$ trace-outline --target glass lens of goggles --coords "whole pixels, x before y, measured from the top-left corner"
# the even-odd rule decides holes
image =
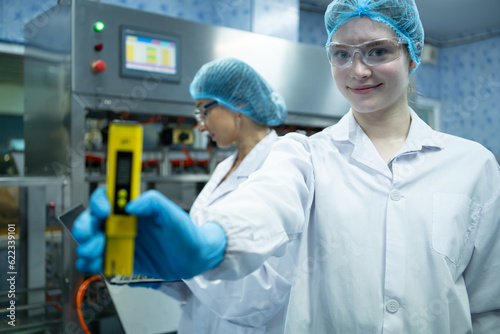
[[[365,64],[371,66],[375,66],[393,61],[401,57],[403,48],[401,46],[407,42],[401,38],[383,38],[369,41],[356,45],[343,44],[335,42],[331,42],[326,44],[327,55],[331,65],[335,67],[339,67],[343,68],[350,67],[352,64],[355,52],[359,52]]]
[[[199,125],[204,126],[205,124],[205,119],[208,114],[208,109],[218,103],[217,101],[213,101],[205,105],[201,108],[196,108],[193,113],[194,116],[196,120]]]

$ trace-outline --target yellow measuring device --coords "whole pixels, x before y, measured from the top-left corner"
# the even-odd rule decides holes
[[[136,123],[128,122],[114,122],[109,125],[107,156],[107,193],[111,206],[111,213],[105,223],[106,248],[104,262],[104,272],[105,276],[126,275],[132,275],[135,238],[137,233],[137,217],[125,213],[125,207],[128,202],[136,198],[140,192],[140,181],[142,162],[142,149],[143,133],[142,126]]]

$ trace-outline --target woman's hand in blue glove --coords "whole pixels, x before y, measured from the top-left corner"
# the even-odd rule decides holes
[[[126,206],[126,211],[138,217],[138,230],[135,247],[134,272],[151,277],[164,279],[168,281],[190,278],[206,271],[214,267],[222,260],[226,244],[226,238],[225,233],[219,225],[214,223],[206,223],[200,226],[195,226],[186,212],[156,190],[151,190],[144,193]]]
[[[153,190],[144,193],[126,206],[126,212],[138,216],[138,229],[135,244],[134,273],[156,278],[161,278],[168,281],[189,278],[204,272],[214,267],[222,260],[227,241],[223,230],[218,224],[208,223],[198,226],[194,225],[187,213],[160,193]],[[105,187],[100,187],[92,194],[89,204],[89,209],[80,215],[75,222],[73,229],[73,235],[80,244],[77,249],[77,269],[86,273],[95,273],[102,272],[105,239],[103,231],[103,224],[110,211],[110,204],[107,198]]]
[[[75,221],[73,226],[72,233],[75,239],[79,244],[76,251],[78,259],[76,263],[76,268],[83,273],[95,274],[103,271],[103,259],[105,244],[105,236],[103,230],[103,225],[106,218],[111,212],[110,204],[106,194],[106,187],[100,187],[93,192],[90,198],[89,205],[89,209],[85,210]]]

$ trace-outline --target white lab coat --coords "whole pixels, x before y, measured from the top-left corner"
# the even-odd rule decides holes
[[[369,139],[356,122],[351,111],[336,124],[310,137],[290,133],[277,141],[263,168],[252,175],[237,191],[202,211],[205,220],[219,223],[226,231],[228,242],[224,259],[219,265],[204,274],[207,279],[241,277],[254,270],[270,255],[282,255],[290,239],[301,241],[290,299],[285,329],[285,333],[391,333],[462,334],[467,333],[484,334],[500,333],[500,175],[499,166],[493,155],[478,143],[433,131],[412,111],[412,120],[408,137],[401,149],[388,164],[384,162]]]
[[[221,280],[209,281],[200,276],[187,280],[183,283],[166,284],[160,290],[178,299],[185,301],[178,331],[179,334],[208,333],[220,334],[257,333],[270,333],[274,334],[283,333],[285,318],[291,285],[295,255],[291,254],[291,246],[290,251],[283,257],[278,258],[272,257],[247,277],[237,280],[225,281]],[[273,144],[278,137],[273,129],[269,134],[256,145],[237,168],[223,183],[219,183],[232,167],[236,158],[236,153],[219,163],[210,179],[193,204],[190,211],[190,217],[196,223],[203,223],[198,218],[198,212],[202,209],[211,205],[237,189],[240,184],[247,179],[249,175],[260,168],[268,155]]]

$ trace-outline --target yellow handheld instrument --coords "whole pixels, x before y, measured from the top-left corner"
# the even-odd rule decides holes
[[[129,122],[114,122],[109,125],[107,160],[107,193],[111,206],[111,213],[105,223],[106,246],[104,264],[104,272],[105,276],[126,275],[131,275],[133,267],[135,237],[137,232],[137,218],[126,213],[124,209],[127,203],[137,197],[140,191],[140,181],[142,158],[142,145],[143,137],[141,125]]]

